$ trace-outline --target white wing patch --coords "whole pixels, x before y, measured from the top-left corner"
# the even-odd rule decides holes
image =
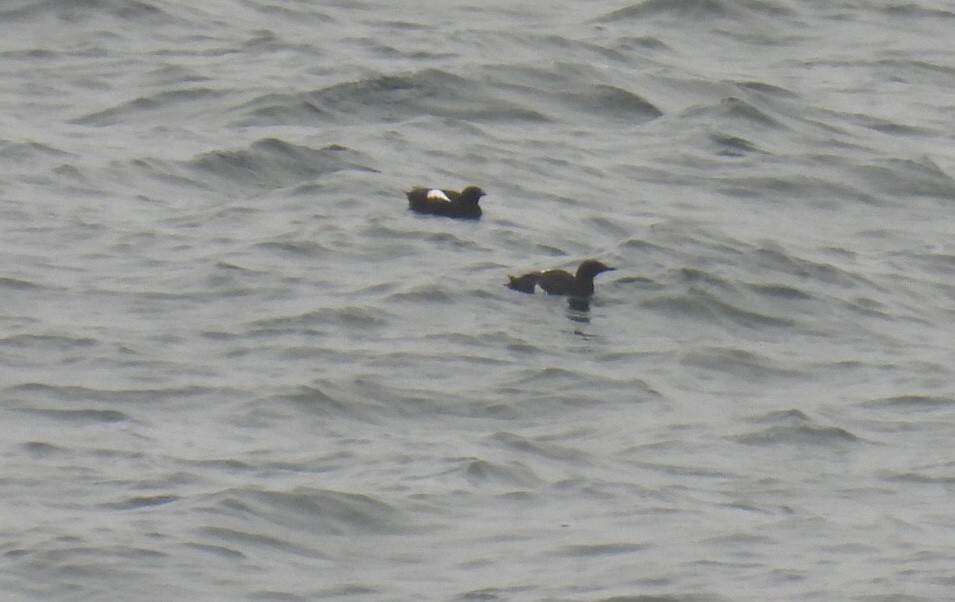
[[[438,189],[430,189],[427,194],[427,199],[432,200],[437,200],[442,201],[451,202],[447,196],[442,190]]]
[[[535,281],[533,292],[533,294],[547,294],[545,290],[543,289],[539,283]]]

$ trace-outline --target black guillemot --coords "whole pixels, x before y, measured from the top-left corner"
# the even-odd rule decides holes
[[[435,215],[463,219],[480,219],[482,212],[478,203],[481,197],[486,195],[479,187],[469,186],[461,191],[448,190],[432,188],[417,187],[406,193],[409,203],[410,209],[418,213]]]
[[[506,285],[511,289],[526,293],[533,294],[539,290],[552,295],[565,295],[573,297],[591,297],[594,292],[594,277],[602,272],[616,270],[598,261],[590,259],[582,262],[574,275],[562,270],[548,270],[533,272],[519,276],[509,276],[510,282]]]

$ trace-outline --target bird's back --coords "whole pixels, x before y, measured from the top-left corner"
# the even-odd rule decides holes
[[[576,290],[576,280],[574,276],[563,270],[549,270],[538,273],[537,282],[542,289],[549,294],[567,295],[574,294],[583,294]]]
[[[537,285],[538,272],[533,272],[519,276],[508,276],[509,280],[508,287],[523,293],[533,294]]]
[[[457,191],[432,189],[417,187],[406,193],[409,203],[409,207],[416,212],[426,214],[468,219],[479,219],[482,213],[480,208],[476,203],[472,204],[462,202],[461,193]]]

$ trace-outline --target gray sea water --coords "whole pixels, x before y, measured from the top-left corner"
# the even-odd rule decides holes
[[[371,1],[5,0],[0,7],[0,586],[3,600],[394,600],[662,602],[701,601],[919,601],[955,599],[955,219],[955,6],[943,0],[840,2],[817,0]],[[508,274],[574,265],[592,256],[619,268],[600,277],[590,310],[571,309],[562,298],[521,295],[504,287]],[[412,215],[402,192],[416,185],[462,188],[470,183],[487,190],[480,223]]]

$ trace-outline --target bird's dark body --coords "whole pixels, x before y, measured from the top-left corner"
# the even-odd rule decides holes
[[[411,211],[419,213],[461,219],[480,219],[482,211],[478,203],[481,197],[486,194],[479,188],[474,186],[470,186],[461,191],[417,187],[406,193]]]
[[[594,292],[594,286],[593,279],[597,274],[615,269],[595,260],[585,260],[579,267],[575,276],[563,270],[548,270],[528,273],[520,276],[509,276],[510,281],[507,286],[512,289],[520,292],[532,294],[539,288],[547,294],[556,295],[564,295],[574,297],[591,297]]]

